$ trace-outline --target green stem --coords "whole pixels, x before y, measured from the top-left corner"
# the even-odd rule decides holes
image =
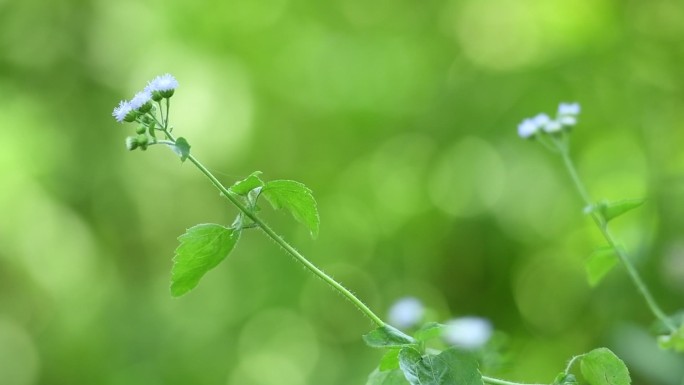
[[[661,321],[673,332],[677,329],[674,326],[656,302],[634,266],[625,252],[622,248],[618,247],[617,242],[608,228],[607,223],[603,217],[595,211],[591,211],[591,216],[594,221],[611,248],[613,248],[638,290],[645,300],[652,313]],[[593,201],[579,176],[567,148],[561,148],[561,153],[565,165],[576,187],[586,206],[592,205]]]
[[[490,377],[486,376],[482,376],[482,380],[486,383],[497,385],[540,385],[538,384],[527,384],[514,382]]]
[[[380,327],[385,326],[385,322],[372,311],[359,299],[347,289],[313,264],[287,242],[250,210],[231,192],[201,163],[191,154],[187,157],[212,183],[216,188],[240,210],[243,214],[249,218],[269,237],[279,245],[289,254],[306,267],[307,269],[320,278],[353,303],[358,309],[372,320],[376,324]],[[177,141],[168,131],[164,131],[171,141]]]
[[[566,375],[569,374],[570,371],[573,365],[576,361],[584,356],[585,355],[579,355],[572,357],[572,358],[568,363],[564,372]]]

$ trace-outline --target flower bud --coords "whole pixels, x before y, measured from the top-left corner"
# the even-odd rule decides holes
[[[147,131],[147,127],[143,126],[145,125],[141,125],[136,129],[136,133],[139,134],[143,134]]]
[[[132,151],[136,149],[139,145],[136,137],[130,136],[126,138],[125,143],[127,150]]]

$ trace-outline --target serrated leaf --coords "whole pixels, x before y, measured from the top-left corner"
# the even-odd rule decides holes
[[[658,339],[658,343],[661,349],[668,350],[673,350],[677,352],[684,352],[684,325],[683,325],[669,335],[659,336]]]
[[[380,361],[378,369],[381,371],[386,371],[396,369],[399,367],[399,361],[398,356],[401,349],[389,349],[383,356]]]
[[[369,376],[366,385],[410,385],[405,378],[402,371],[398,369],[387,371],[382,371],[376,368]]]
[[[585,269],[588,281],[591,286],[596,286],[613,268],[619,261],[615,251],[611,246],[595,249],[585,263]]]
[[[183,163],[188,157],[190,153],[190,146],[186,139],[182,137],[177,137],[175,144],[170,146],[173,151],[179,156]]]
[[[438,355],[429,355],[423,356],[415,349],[408,347],[402,349],[399,355],[400,368],[403,372],[405,377],[411,385],[483,385],[483,380],[478,368],[477,360],[469,353],[453,348],[444,351]]]
[[[602,201],[585,209],[587,213],[595,211],[600,212],[603,217],[607,222],[617,217],[643,205],[646,199],[628,199],[612,202]]]
[[[303,224],[310,230],[311,234],[314,238],[318,235],[319,227],[319,217],[316,203],[311,191],[303,184],[295,181],[287,180],[274,180],[266,183],[260,192],[271,204],[276,209],[285,209],[289,211],[297,221]]]
[[[236,194],[244,196],[254,189],[260,187],[264,186],[264,182],[258,177],[263,173],[260,171],[256,171],[243,180],[237,182],[229,189]]]
[[[398,348],[415,345],[417,342],[411,337],[405,334],[399,330],[389,325],[385,325],[377,328],[362,336],[368,346],[378,348]]]
[[[414,338],[420,341],[427,341],[431,339],[441,337],[446,327],[446,325],[434,322],[430,322],[425,324],[418,330],[414,334]]]
[[[172,271],[171,286],[171,292],[174,297],[181,296],[196,287],[203,275],[218,265],[233,249],[239,237],[240,232],[217,224],[200,224],[190,228],[178,238],[180,244],[176,249]]]
[[[583,376],[590,385],[629,385],[631,382],[629,372],[623,361],[607,348],[598,348],[582,356],[580,368]]]

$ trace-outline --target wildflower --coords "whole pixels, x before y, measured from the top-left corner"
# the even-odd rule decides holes
[[[469,316],[454,319],[447,322],[443,336],[447,343],[469,349],[475,349],[483,346],[490,338],[493,332],[492,324],[486,319],[478,317]]]
[[[401,329],[409,328],[417,324],[422,320],[425,310],[421,302],[417,299],[413,297],[404,297],[395,302],[390,309],[389,314],[389,323]]]
[[[518,125],[518,135],[522,138],[528,138],[536,134],[539,129],[539,125],[536,124],[533,119],[527,119],[523,120],[523,122]]]
[[[581,112],[581,108],[579,104],[580,103],[575,102],[573,103],[560,103],[558,109],[558,114],[559,116],[568,115],[576,116],[577,115]]]
[[[138,148],[139,144],[136,137],[132,136],[130,136],[126,138],[125,143],[127,150],[132,151]]]
[[[533,136],[541,130],[546,133],[553,134],[561,131],[566,127],[577,125],[577,117],[581,110],[579,103],[559,103],[556,119],[551,119],[547,114],[541,113],[532,118],[526,118],[518,126],[518,135],[523,138],[528,138]]]
[[[151,92],[147,90],[144,90],[139,92],[133,97],[129,103],[130,107],[134,110],[139,110],[142,112],[148,112],[151,108],[151,102],[152,96]]]
[[[577,117],[581,110],[579,103],[560,103],[558,109],[558,116],[557,120],[563,125],[568,126],[572,126],[577,124]]]
[[[158,101],[164,98],[168,98],[172,96],[175,90],[178,86],[178,82],[172,75],[167,73],[163,75],[158,76],[149,82],[145,90],[150,92],[153,100]]]
[[[131,121],[135,118],[133,113],[134,111],[129,101],[121,101],[119,105],[113,110],[112,115],[118,122]]]

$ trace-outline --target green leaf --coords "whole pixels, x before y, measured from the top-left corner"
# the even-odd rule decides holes
[[[399,355],[400,367],[404,375],[411,385],[483,385],[482,377],[478,369],[478,364],[476,359],[469,353],[453,348],[446,350],[438,355],[429,355],[423,356],[415,349],[408,347],[402,349]]]
[[[271,204],[276,209],[285,209],[289,211],[297,221],[307,226],[314,238],[317,236],[319,229],[319,217],[316,203],[311,191],[305,185],[295,181],[287,180],[274,180],[266,183],[260,192]]]
[[[609,202],[604,200],[594,205],[589,206],[584,210],[588,214],[592,212],[599,212],[607,222],[625,213],[641,206],[645,201],[645,199],[629,199],[613,202]]]
[[[405,334],[399,330],[389,325],[385,325],[377,328],[362,336],[368,346],[378,348],[397,348],[415,345],[417,342],[411,337]]]
[[[615,251],[612,247],[606,246],[595,250],[590,256],[585,263],[585,268],[590,286],[596,286],[612,269],[618,263],[618,258]]]
[[[367,385],[409,385],[403,374],[401,370],[397,369],[389,371],[382,371],[376,368],[370,375],[366,384]]]
[[[556,377],[553,384],[556,385],[577,385],[578,383],[574,375],[569,373],[561,372]]]
[[[181,242],[175,253],[171,282],[171,292],[174,297],[181,296],[194,288],[205,273],[217,266],[231,251],[239,238],[240,232],[217,224],[200,224],[190,228],[177,239]]]
[[[260,171],[256,171],[250,175],[246,178],[236,183],[229,189],[236,194],[243,196],[247,195],[249,192],[256,188],[264,186],[264,182],[258,177],[263,173]]]
[[[629,385],[631,381],[628,370],[623,361],[616,356],[613,352],[606,348],[598,348],[582,356],[581,367],[582,374],[590,385]]]
[[[440,324],[435,322],[430,322],[425,324],[418,330],[414,333],[414,337],[419,341],[427,341],[436,338],[441,337],[447,325]]]
[[[401,349],[389,349],[381,359],[378,369],[381,371],[393,370],[399,368],[399,361],[398,357]]]
[[[190,147],[191,147],[185,138],[181,137],[179,137],[178,139],[177,137],[175,144],[171,146],[172,150],[181,158],[181,162],[184,162],[188,157],[190,153]]]
[[[684,325],[683,325],[671,334],[658,337],[658,343],[661,348],[665,350],[673,350],[677,352],[684,352]]]

